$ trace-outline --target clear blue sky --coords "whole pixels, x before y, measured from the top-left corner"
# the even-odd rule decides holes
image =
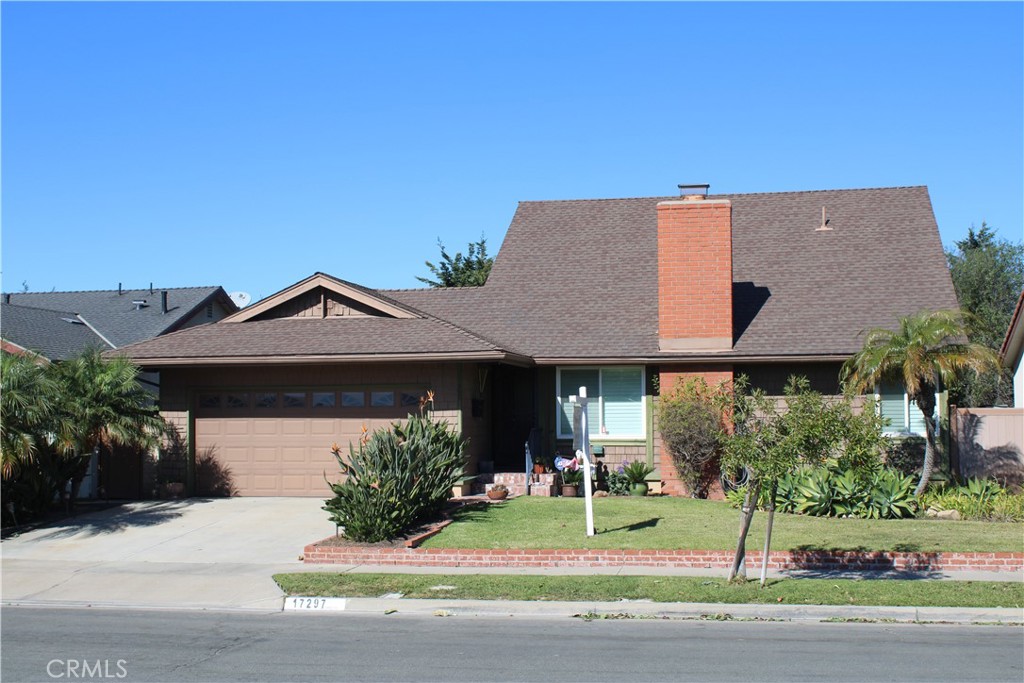
[[[495,254],[519,200],[672,195],[680,182],[710,182],[713,192],[752,192],[928,184],[944,243],[963,237],[969,225],[986,221],[1008,239],[1021,240],[1024,175],[1024,15],[1021,3],[970,4],[654,4],[2,3],[2,258],[4,291],[96,288],[215,285],[264,297],[318,270],[373,287],[412,287],[437,255],[438,237],[455,252],[484,233]]]

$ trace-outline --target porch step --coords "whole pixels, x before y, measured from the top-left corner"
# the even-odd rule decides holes
[[[549,474],[528,475],[520,472],[502,472],[498,473],[483,473],[477,474],[473,482],[473,493],[478,494],[485,493],[496,484],[503,484],[508,488],[510,495],[533,495],[550,496],[556,485],[556,480],[557,475],[553,473]]]

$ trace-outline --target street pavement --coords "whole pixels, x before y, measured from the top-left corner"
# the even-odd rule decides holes
[[[1024,675],[1024,631],[1019,627],[791,622],[544,619],[521,616],[449,618],[403,614],[345,615],[269,612],[175,611],[27,608],[5,608],[2,624],[4,651],[0,666],[3,682],[21,682],[81,678],[86,667],[104,677],[135,681],[554,681],[817,681],[868,683],[875,681],[1006,681],[1019,683]]]
[[[335,533],[318,499],[286,498],[233,498],[129,503],[119,507],[84,514],[9,537],[0,544],[2,559],[2,599],[4,605],[81,605],[170,609],[281,610],[284,596],[271,577],[274,573],[310,571],[345,572],[393,572],[439,574],[487,573],[587,575],[598,574],[644,574],[722,576],[722,570],[612,567],[602,568],[458,568],[380,567],[368,565],[307,565],[300,560],[303,546]],[[365,599],[347,601],[346,611],[367,613],[398,609],[406,613],[430,613],[440,610],[459,615],[518,614],[561,616],[580,612],[649,614],[671,612],[678,617],[725,613],[759,618],[812,619],[843,618],[869,618],[941,621],[1024,621],[1023,610],[952,610],[946,609],[829,607],[816,610],[794,606],[672,605],[637,602],[584,603],[473,601],[420,601],[401,599],[394,604]],[[1016,572],[960,572],[943,574],[943,579],[1024,581],[1024,570]],[[915,578],[911,573],[871,574],[872,578]],[[775,572],[772,576],[797,574]]]

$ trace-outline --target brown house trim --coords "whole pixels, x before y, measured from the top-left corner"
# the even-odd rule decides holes
[[[417,354],[413,353],[332,355],[260,356],[161,358],[148,359],[136,357],[132,358],[137,364],[146,367],[201,366],[232,365],[282,365],[367,362],[410,362],[479,361],[505,362],[512,365],[529,366],[534,365],[528,357],[497,351],[479,351],[477,352],[444,352]]]
[[[534,359],[537,366],[574,365],[597,365],[606,364],[610,365],[641,364],[653,365],[666,364],[715,363],[780,363],[803,362],[841,362],[849,358],[851,354],[803,355],[786,356],[782,355],[760,356],[714,353],[712,354],[679,356],[666,354],[657,356],[613,357],[539,357]]]

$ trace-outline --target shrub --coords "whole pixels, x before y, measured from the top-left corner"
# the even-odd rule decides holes
[[[628,496],[630,493],[630,482],[623,472],[612,471],[607,474],[607,482],[609,494],[613,496]]]
[[[886,519],[896,519],[914,516],[917,506],[913,493],[915,483],[912,478],[890,469],[881,469],[873,473],[858,474],[857,470],[820,467],[803,469],[780,477],[775,502],[777,511],[815,516],[829,516]],[[743,486],[726,493],[727,500],[735,507],[741,506],[747,487]],[[767,507],[769,493],[762,489],[758,505],[762,509]]]
[[[905,437],[891,440],[891,445],[886,449],[885,460],[886,466],[896,470],[905,475],[919,475],[924,459],[925,440],[921,437]]]
[[[1024,495],[1010,493],[995,481],[972,479],[958,487],[940,487],[929,490],[922,497],[922,509],[936,511],[956,510],[964,520],[1024,522]]]
[[[344,461],[336,444],[332,450],[346,478],[338,484],[328,482],[336,497],[326,501],[324,508],[329,512],[331,520],[343,528],[346,537],[359,542],[377,542],[395,539],[417,524],[440,513],[454,486],[464,480],[465,442],[443,422],[434,420],[428,415],[410,416],[406,423],[395,422],[388,428],[382,428],[360,442],[358,448],[350,448],[349,462]]]
[[[716,403],[716,393],[702,380],[698,378],[689,381],[669,394],[660,397],[658,411],[658,428],[665,448],[670,455],[676,470],[691,497],[706,498],[708,489],[719,473],[719,456],[724,430],[721,408]]]

